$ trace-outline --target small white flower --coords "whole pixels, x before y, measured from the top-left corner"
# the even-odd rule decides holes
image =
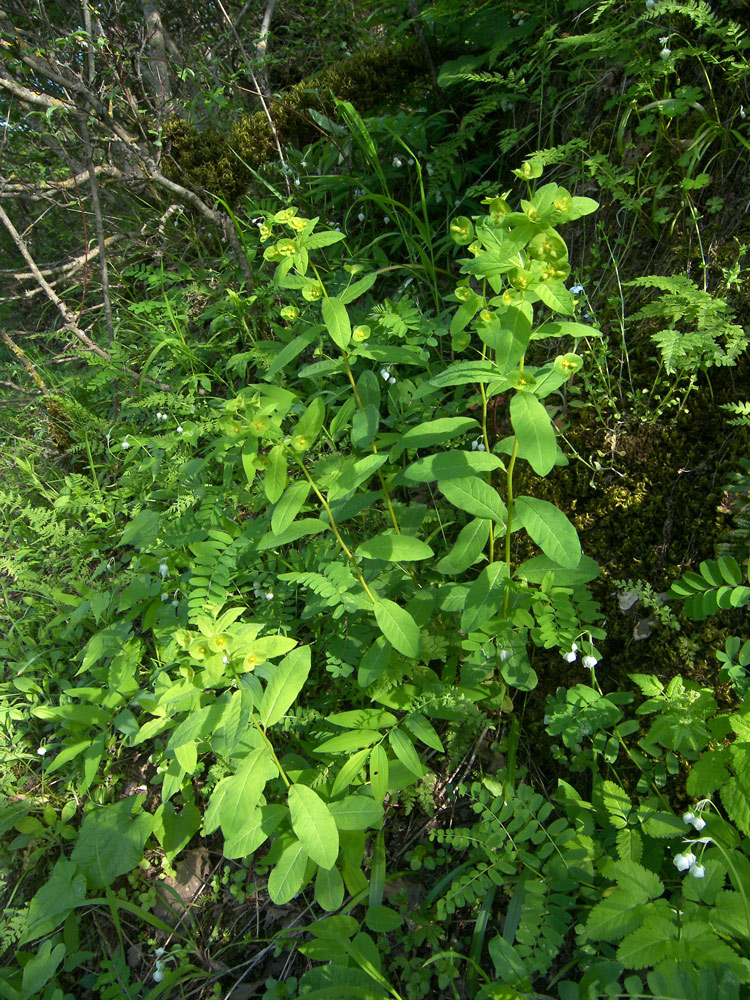
[[[485,447],[484,443],[479,443],[476,450],[480,452],[484,452],[486,450]]]
[[[160,421],[162,416],[161,412],[159,411],[157,411],[156,416],[157,421]]]
[[[176,608],[179,607],[179,601],[175,599],[171,601],[172,605],[172,606]]]
[[[741,105],[739,111],[740,116],[743,120],[746,119],[747,115],[743,105]]]
[[[229,659],[225,654],[222,659],[222,663],[225,665],[228,665],[229,663]]]
[[[158,962],[152,977],[154,982],[158,983],[162,982],[165,977],[165,973],[163,967]]]
[[[409,157],[408,164],[409,166],[413,166],[415,162],[414,158]]]
[[[572,294],[576,295],[580,295],[584,291],[584,287],[579,284],[572,286],[570,290]]]
[[[696,831],[700,831],[704,829],[706,825],[706,821],[699,816],[697,816],[693,819],[692,824]]]
[[[161,602],[165,602],[167,599],[168,601],[169,594],[165,592],[160,595]]]
[[[691,812],[685,812],[682,817],[683,822],[687,825],[691,825],[696,818],[695,814]]]
[[[593,670],[599,661],[592,655],[587,655],[582,658],[582,665],[587,669]]]
[[[434,168],[432,164],[427,162],[426,167],[427,172],[430,177],[434,174]]]
[[[126,450],[130,448],[130,444],[127,440],[123,440],[121,444],[121,449]]]
[[[37,748],[36,753],[41,757],[43,757],[47,752],[47,747],[45,746],[41,746]]]
[[[165,579],[168,575],[169,570],[168,569],[168,565],[166,561],[159,562],[158,570],[162,578]]]
[[[690,852],[684,854],[679,854],[675,856],[673,862],[679,871],[688,871],[696,862],[696,856]]]
[[[402,161],[398,156],[394,156],[393,161],[393,166],[397,168],[401,168],[403,164]]]
[[[690,865],[689,874],[696,878],[703,878],[705,875],[705,867],[697,864]]]
[[[655,6],[655,0],[645,0],[645,5],[648,11],[649,10],[653,10]]]
[[[660,52],[660,58],[665,61],[668,60],[671,54],[671,49],[665,46]]]
[[[365,214],[362,212],[360,212],[357,217],[359,222],[361,223],[365,221]]]
[[[390,378],[390,374],[386,368],[382,368],[384,369],[381,369],[380,374],[382,379],[387,382]]]
[[[396,384],[397,380],[394,376],[389,376],[388,380],[389,384],[393,385]]]
[[[264,593],[264,598],[268,601],[273,600],[274,598],[274,593],[270,591]]]
[[[157,947],[159,948],[155,949],[154,956],[155,958],[159,959],[166,953],[164,948],[162,947]]]
[[[669,40],[669,36],[663,36],[665,37],[661,37],[659,41],[662,46],[666,46],[668,44]]]
[[[499,658],[501,662],[506,662],[510,655],[510,651],[506,649],[501,649],[499,652]],[[545,718],[545,723],[547,720]]]
[[[306,168],[308,164],[307,163],[306,159],[303,159],[301,162],[301,167]]]
[[[575,662],[577,658],[577,654],[573,651],[571,651],[563,655],[564,660],[569,663]]]
[[[183,429],[182,426],[177,425],[176,431],[178,434],[182,434],[183,433]]]
[[[384,224],[388,225],[390,222],[390,217],[386,215],[383,218],[383,220]]]

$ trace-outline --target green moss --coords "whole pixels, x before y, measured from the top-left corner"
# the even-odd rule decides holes
[[[272,118],[280,144],[299,147],[320,136],[308,113],[311,108],[330,116],[336,116],[335,99],[352,101],[362,113],[389,99],[399,96],[426,72],[421,49],[412,39],[402,45],[366,49],[331,67],[314,78],[299,83],[270,105]],[[165,171],[172,180],[191,188],[204,190],[232,204],[246,191],[252,180],[252,172],[277,157],[276,141],[265,111],[238,118],[226,134],[214,130],[199,132],[185,120],[174,120],[165,130],[168,154]]]

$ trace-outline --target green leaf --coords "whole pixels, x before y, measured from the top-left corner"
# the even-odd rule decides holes
[[[223,850],[224,857],[228,859],[246,858],[253,854],[268,838],[276,828],[289,814],[287,807],[279,803],[274,803],[257,808],[244,820],[240,832],[230,838],[225,839]]]
[[[379,411],[375,406],[370,404],[356,411],[353,415],[351,437],[352,443],[355,448],[364,449],[370,445],[377,431],[379,422]]]
[[[286,455],[283,445],[276,445],[270,451],[267,458],[264,480],[264,490],[269,502],[276,503],[281,497],[285,489],[287,477],[287,462]]]
[[[316,877],[314,893],[315,902],[324,910],[328,912],[337,910],[343,902],[345,891],[343,880],[340,873],[335,866],[330,869],[319,868]]]
[[[545,323],[535,329],[532,335],[532,339],[546,339],[570,337],[576,339],[587,337],[601,337],[601,333],[591,327],[576,322],[564,321],[554,321]]]
[[[672,956],[673,946],[677,936],[677,926],[670,919],[659,917],[652,917],[646,919],[641,927],[628,935],[622,942],[617,951],[617,959],[628,968],[641,969],[656,965]]]
[[[505,585],[508,578],[508,566],[503,562],[497,561],[486,566],[470,586],[461,618],[461,630],[467,633],[479,629],[491,618],[495,615],[503,603],[505,594]]]
[[[370,827],[377,826],[383,821],[383,806],[370,797],[363,795],[354,794],[337,801],[329,803],[329,809],[339,830],[348,831],[364,830]]]
[[[403,922],[403,917],[394,910],[389,907],[382,905],[372,905],[367,907],[365,914],[365,923],[368,929],[376,933],[388,933],[396,930],[402,926]]]
[[[630,893],[639,897],[642,895],[645,899],[656,899],[664,893],[664,885],[656,873],[634,860],[619,860],[612,866],[612,874],[618,884]]]
[[[322,868],[329,869],[333,867],[338,856],[339,846],[338,830],[326,804],[314,790],[305,785],[295,784],[289,789],[288,798],[292,828],[309,856],[314,861]]]
[[[510,416],[513,429],[518,441],[518,456],[528,461],[536,473],[541,476],[547,475],[554,466],[557,453],[556,434],[550,418],[544,406],[532,392],[516,392],[512,398],[510,404]]]
[[[455,437],[478,430],[479,424],[475,419],[466,417],[448,417],[425,422],[409,429],[391,449],[390,458],[394,462],[405,450],[413,450],[442,443]]]
[[[263,377],[267,380],[272,380],[276,374],[277,374],[316,340],[321,329],[319,326],[315,326],[296,337],[282,348],[276,356],[269,370]]]
[[[353,491],[372,476],[388,459],[388,454],[379,453],[369,455],[359,459],[348,459],[342,467],[328,493],[328,498],[330,502],[345,496]]]
[[[260,552],[270,549],[275,549],[292,543],[302,537],[319,533],[331,527],[327,522],[317,518],[303,518],[293,522],[282,531],[277,534],[273,532],[269,532],[262,537],[257,544],[256,550]]]
[[[490,519],[475,518],[463,527],[451,550],[436,565],[436,569],[441,573],[448,575],[456,575],[460,574],[473,565],[482,553],[489,538]]]
[[[378,276],[376,272],[371,272],[352,284],[346,289],[339,294],[338,298],[341,303],[348,304],[358,298],[370,289],[377,279]]]
[[[612,894],[606,897],[593,907],[586,922],[584,934],[587,941],[606,941],[613,942],[636,930],[641,924],[643,917],[637,905],[647,902],[645,898],[634,898],[632,894],[616,889]]]
[[[272,901],[278,905],[283,905],[295,897],[303,885],[308,856],[303,846],[298,840],[285,848],[271,872],[268,881],[268,892]]]
[[[56,863],[48,879],[34,895],[29,905],[26,926],[20,941],[23,944],[51,933],[59,926],[74,909],[84,901],[86,894],[86,878],[72,861],[60,858]]]
[[[131,796],[115,803],[96,807],[84,817],[71,859],[85,876],[90,888],[108,887],[117,877],[133,870],[142,859],[145,843],[153,828],[155,818],[145,811],[134,814],[134,810],[143,799],[139,796]]]
[[[468,384],[473,382],[484,383],[499,379],[502,373],[493,362],[485,361],[467,361],[455,363],[436,376],[431,379],[429,384],[437,388],[443,388],[448,386]]]
[[[267,728],[280,720],[291,706],[304,686],[311,668],[311,651],[309,646],[298,647],[291,652],[274,668],[263,696],[259,710],[262,724]]]
[[[360,729],[355,731],[351,731],[329,738],[315,747],[315,753],[347,753],[365,747],[369,747],[381,739],[382,733],[376,730]]]
[[[352,782],[357,776],[364,766],[371,752],[369,747],[360,750],[349,757],[342,766],[337,774],[331,790],[332,797],[336,797],[343,791],[347,789]]]
[[[416,713],[405,718],[405,726],[413,735],[427,746],[440,752],[444,752],[444,748],[439,736],[430,722],[422,714]]]
[[[581,547],[576,529],[561,510],[547,501],[531,497],[519,497],[515,502],[514,512],[519,518],[525,529],[534,542],[541,548],[545,555],[563,567],[574,569],[581,560]]]
[[[322,303],[322,316],[328,332],[335,344],[342,350],[346,349],[351,339],[351,326],[347,310],[344,304],[340,299],[330,297],[324,299]]]
[[[424,776],[425,770],[411,741],[405,733],[399,729],[394,729],[388,735],[389,742],[396,756],[408,770],[419,778]]]
[[[236,774],[227,777],[218,782],[211,795],[204,817],[204,833],[208,834],[220,825],[226,840],[234,840],[244,832],[248,820],[258,805],[267,782],[277,775],[277,769],[268,749],[264,746],[252,751],[242,762]]]
[[[154,833],[170,863],[172,859],[184,849],[193,836],[200,829],[202,816],[194,802],[188,800],[178,813],[171,801],[162,802],[154,814]]]
[[[302,508],[310,492],[310,484],[303,480],[289,484],[275,507],[271,520],[271,530],[274,535],[280,535],[290,526]]]
[[[738,778],[733,778],[720,787],[721,800],[729,818],[745,835],[750,836],[750,794]]]
[[[507,519],[507,511],[503,502],[495,490],[486,482],[476,477],[468,477],[460,479],[442,481],[438,481],[438,487],[449,502],[458,508],[476,517],[493,520],[505,526]]]
[[[497,456],[489,452],[450,450],[426,456],[409,465],[402,473],[403,478],[410,482],[422,482],[450,480],[469,476],[501,468],[503,463]]]
[[[349,729],[360,729],[364,728],[375,729],[386,728],[396,725],[398,720],[392,713],[382,709],[361,708],[333,714],[325,717],[325,721],[337,726]]]
[[[359,558],[372,559],[379,559],[391,562],[409,562],[429,558],[434,555],[432,548],[427,544],[419,539],[411,536],[386,532],[364,542],[357,547],[356,554]]]
[[[689,795],[697,799],[710,796],[729,779],[729,774],[726,764],[728,757],[728,751],[721,749],[717,749],[702,754],[699,760],[691,764],[686,783],[686,789]]]
[[[533,289],[541,301],[553,311],[570,316],[574,315],[575,305],[573,296],[561,281],[540,281],[535,284]]]
[[[388,789],[389,764],[387,754],[382,744],[376,744],[369,753],[370,784],[375,801],[382,802],[384,799]]]
[[[407,611],[391,600],[383,599],[378,599],[374,605],[374,613],[378,626],[385,637],[397,651],[410,658],[418,658],[420,646],[420,631],[413,618]]]
[[[291,433],[293,446],[300,451],[305,451],[311,448],[321,431],[325,417],[325,405],[321,396],[315,396],[308,406]]]
[[[500,315],[500,328],[495,335],[484,336],[480,328],[479,335],[482,340],[495,350],[495,360],[500,374],[508,374],[516,367],[526,351],[531,335],[531,319],[521,308],[509,307]]]

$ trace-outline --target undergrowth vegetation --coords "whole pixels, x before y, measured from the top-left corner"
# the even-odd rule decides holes
[[[466,4],[441,1],[321,6],[308,78],[298,9],[273,6],[151,16],[146,34],[129,34],[125,5],[41,17],[19,4],[0,16],[5,155],[15,164],[2,178],[2,342],[0,500],[0,936],[2,1000],[209,998],[455,1000],[739,999],[750,995],[750,517],[747,228],[750,40],[734,11],[694,0]],[[409,65],[372,81],[386,54]],[[128,68],[137,41],[145,61]]]

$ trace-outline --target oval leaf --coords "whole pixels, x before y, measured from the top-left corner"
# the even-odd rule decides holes
[[[260,707],[261,722],[266,728],[278,722],[292,705],[308,677],[311,666],[311,654],[309,646],[295,648],[274,668],[262,699]]]
[[[293,784],[289,790],[288,797],[292,828],[310,858],[322,868],[331,870],[338,856],[339,846],[338,830],[327,806],[314,790],[305,785]]]
[[[378,626],[385,637],[397,651],[410,658],[415,658],[419,655],[420,643],[420,634],[419,629],[411,615],[404,609],[394,602],[386,599],[379,599],[374,606],[374,613]]]
[[[270,898],[278,905],[282,905],[288,902],[297,895],[303,884],[308,857],[301,843],[296,841],[283,851],[279,859],[270,874],[267,885]]]
[[[510,407],[511,424],[518,441],[518,455],[529,463],[537,474],[541,476],[547,475],[554,465],[557,451],[555,431],[547,411],[536,396],[530,392],[517,392],[511,400]]]
[[[502,467],[503,463],[496,455],[487,452],[452,450],[427,456],[414,462],[403,471],[403,477],[410,482],[425,482],[468,477],[476,473],[491,471]]]
[[[289,485],[275,507],[271,521],[271,530],[274,535],[282,534],[292,523],[304,504],[310,491],[310,484],[305,481],[298,481]]]
[[[515,512],[529,535],[548,557],[561,566],[568,568],[575,568],[581,560],[581,546],[576,529],[563,512],[551,503],[537,498],[527,497],[519,497],[515,504]]]
[[[421,779],[425,772],[418,755],[411,741],[402,730],[396,729],[389,733],[389,741],[394,752],[399,761],[412,773]]]
[[[361,558],[372,559],[380,559],[393,562],[400,561],[408,562],[428,558],[434,555],[432,548],[427,544],[419,539],[411,536],[385,533],[368,540],[359,545],[356,551],[356,555]]]
[[[351,325],[345,305],[338,298],[330,297],[323,300],[322,305],[322,314],[327,331],[336,345],[344,351],[351,340]]]
[[[439,488],[448,501],[459,509],[463,510],[476,517],[493,520],[504,525],[507,519],[507,511],[503,502],[495,490],[486,482],[474,476],[465,478],[438,482]]]
[[[482,518],[475,518],[462,528],[450,552],[437,563],[436,568],[441,573],[451,575],[457,575],[470,567],[479,558],[488,540],[491,520]]]

